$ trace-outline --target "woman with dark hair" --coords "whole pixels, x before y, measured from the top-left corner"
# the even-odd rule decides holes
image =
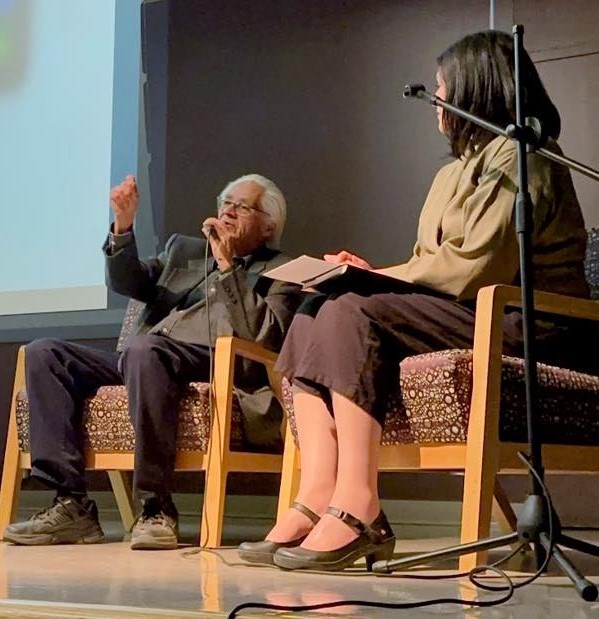
[[[474,325],[474,303],[479,288],[493,284],[519,284],[518,245],[514,222],[514,203],[517,190],[517,156],[515,143],[438,109],[439,129],[448,138],[455,160],[438,171],[420,215],[416,245],[409,261],[382,271],[415,286],[403,293],[361,295],[348,293],[324,300],[313,299],[304,312],[296,314],[278,360],[278,368],[292,383],[301,458],[301,481],[296,501],[262,542],[241,544],[238,552],[246,561],[274,563],[287,569],[341,570],[365,556],[369,568],[373,560],[391,558],[396,539],[380,507],[377,485],[379,446],[390,389],[397,383],[398,363],[407,356],[451,348],[472,348]],[[583,268],[586,239],[584,223],[568,170],[533,153],[529,158],[529,189],[533,206],[533,259],[536,288],[581,297],[589,296]],[[503,127],[515,121],[512,39],[508,34],[492,31],[466,36],[438,57],[437,96]],[[552,139],[559,135],[560,119],[528,54],[524,57],[527,115],[538,117]],[[520,354],[522,341],[520,313],[506,314],[504,345],[506,354]],[[369,269],[369,263],[347,252],[325,257],[332,262],[347,262]],[[555,345],[555,327],[545,324],[542,342]],[[550,346],[539,345],[539,355],[548,355]],[[559,149],[551,139],[547,148]]]
[[[515,88],[513,40],[510,35],[497,31],[489,31],[466,36],[450,47],[437,58],[438,69],[437,76],[446,85],[445,100],[452,104],[503,127],[515,121]],[[542,123],[544,134],[554,139],[558,139],[561,123],[559,113],[547,94],[530,56],[525,52],[521,61],[521,78],[525,88],[524,108],[527,115],[537,118]],[[497,136],[493,133],[456,115],[448,114],[443,118],[443,133],[448,137],[454,158],[462,157],[472,148],[482,149]]]

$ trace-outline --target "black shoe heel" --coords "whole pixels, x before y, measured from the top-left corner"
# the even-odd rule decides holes
[[[373,564],[378,561],[387,561],[393,558],[394,551],[395,547],[395,538],[392,538],[383,543],[376,551],[370,554],[365,557],[367,570],[368,572],[372,572]]]
[[[372,571],[372,567],[375,561],[390,559],[393,555],[395,543],[395,536],[382,510],[369,526],[347,512],[334,507],[329,507],[326,512],[339,519],[360,534],[353,541],[338,549],[327,551],[319,551],[309,550],[302,547],[277,549],[273,557],[274,563],[280,568],[289,570],[308,569],[327,571],[340,571],[351,566],[358,560],[365,556],[368,571]]]

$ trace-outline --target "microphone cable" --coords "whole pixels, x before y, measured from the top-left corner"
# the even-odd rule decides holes
[[[468,572],[457,572],[445,575],[414,575],[407,574],[398,576],[382,575],[382,577],[414,579],[423,580],[441,580],[468,576],[469,580],[475,587],[485,591],[500,592],[506,592],[501,596],[491,600],[469,600],[462,598],[435,598],[413,602],[401,603],[389,603],[357,599],[353,600],[342,600],[318,604],[304,605],[281,605],[257,602],[248,602],[240,604],[233,608],[227,616],[227,619],[235,619],[242,610],[251,609],[259,609],[292,612],[302,612],[347,606],[355,606],[403,610],[404,609],[422,608],[442,604],[452,604],[483,608],[501,605],[511,599],[515,591],[537,580],[545,570],[551,558],[551,551],[555,543],[554,535],[553,506],[548,490],[544,482],[532,466],[527,455],[522,452],[518,452],[518,456],[539,482],[548,509],[548,534],[550,545],[542,564],[533,575],[520,582],[515,583],[509,575],[498,566],[515,556],[526,544],[522,544],[494,564],[477,566]],[[480,581],[480,574],[491,571],[507,583],[503,586],[492,586]],[[301,573],[315,573],[311,570],[297,570]],[[316,572],[322,574],[331,575],[331,572]]]
[[[206,463],[204,469],[204,484],[203,503],[206,499],[207,473],[210,467],[211,453],[210,445],[214,436],[214,423],[219,424],[219,416],[214,414],[213,404],[214,404],[213,384],[214,378],[214,353],[212,345],[212,337],[210,315],[210,303],[208,279],[209,275],[208,270],[208,262],[210,246],[210,242],[207,237],[206,241],[204,255],[204,280],[203,284],[205,299],[207,328],[209,345],[208,346],[209,365],[208,380],[208,399],[209,421],[210,435],[209,433],[206,456]],[[203,506],[200,536],[199,542],[201,547],[201,542],[202,538],[207,539],[209,535],[209,523],[206,515],[206,511]],[[220,436],[220,424],[217,430]],[[206,534],[203,533],[205,529]]]

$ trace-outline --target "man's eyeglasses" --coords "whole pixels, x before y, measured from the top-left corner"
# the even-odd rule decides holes
[[[266,213],[263,210],[255,206],[251,206],[242,201],[235,201],[225,198],[224,199],[219,197],[217,201],[218,209],[219,214],[225,211],[232,210],[238,215],[243,216],[250,216],[254,210],[260,213]]]

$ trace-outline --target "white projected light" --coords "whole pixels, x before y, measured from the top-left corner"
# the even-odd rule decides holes
[[[0,251],[0,315],[106,308],[107,301],[101,245],[108,228],[109,215],[108,198],[111,170],[115,20],[115,0],[0,0],[0,209],[3,224]]]

